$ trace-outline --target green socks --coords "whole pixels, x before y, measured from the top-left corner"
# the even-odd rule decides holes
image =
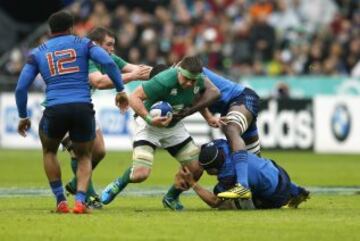
[[[172,185],[166,194],[167,197],[174,199],[174,200],[179,198],[180,195],[183,191],[179,189],[176,188],[175,185]]]
[[[121,177],[117,178],[117,180],[115,181],[118,187],[119,187],[119,191],[122,191],[130,182],[131,184],[130,176],[132,167],[130,167],[127,169],[126,170]]]

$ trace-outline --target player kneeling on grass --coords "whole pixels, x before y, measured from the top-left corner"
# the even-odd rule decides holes
[[[179,188],[187,189],[191,187],[203,201],[213,208],[228,209],[263,209],[280,208],[286,205],[291,208],[297,208],[303,202],[309,199],[310,195],[309,191],[293,183],[285,170],[273,161],[265,158],[260,157],[248,152],[243,153],[248,161],[249,185],[252,192],[252,199],[255,206],[249,205],[243,200],[238,198],[232,199],[223,199],[217,195],[232,186],[236,181],[236,170],[231,161],[231,152],[230,147],[227,141],[222,139],[217,139],[202,146],[199,158],[199,163],[206,171],[210,175],[217,175],[218,183],[214,188],[213,193],[202,187],[194,180],[193,176],[186,167],[181,169],[176,176],[175,184]]]

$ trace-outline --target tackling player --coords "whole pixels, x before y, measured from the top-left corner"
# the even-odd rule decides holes
[[[259,97],[254,91],[239,84],[231,81],[221,76],[206,68],[203,68],[203,74],[220,90],[221,96],[216,102],[209,106],[209,109],[203,108],[209,105],[207,99],[203,98],[191,107],[186,109],[174,116],[174,119],[180,119],[196,112],[200,111],[211,127],[221,127],[228,141],[231,148],[231,159],[237,171],[236,182],[233,187],[221,194],[224,197],[235,197],[249,200],[251,203],[251,191],[249,187],[247,167],[248,163],[246,156],[247,151],[260,155],[260,145],[256,121],[259,105]],[[177,199],[171,192],[164,196],[168,199]],[[212,113],[221,113],[220,119],[212,115]]]
[[[138,116],[136,120],[137,125],[134,138],[133,149],[133,164],[125,171],[123,175],[108,185],[102,194],[101,199],[104,204],[108,204],[130,183],[137,183],[145,181],[149,176],[151,172],[154,157],[154,153],[157,147],[162,147],[168,151],[182,166],[186,166],[193,172],[196,179],[200,178],[202,171],[197,162],[199,151],[192,138],[185,128],[182,121],[173,122],[169,125],[172,117],[151,117],[149,110],[154,103],[161,100],[170,103],[176,113],[177,112],[192,105],[195,98],[205,98],[209,95],[214,97],[210,103],[216,100],[220,95],[217,88],[209,81],[204,79],[202,75],[202,64],[199,58],[190,56],[183,59],[178,67],[168,69],[158,74],[151,79],[140,86],[131,94],[130,105],[134,110]],[[179,200],[171,200],[177,202],[167,203],[163,203],[166,205],[177,205]],[[173,208],[181,209],[181,205]],[[155,67],[152,73],[158,69]]]
[[[144,80],[149,78],[149,74],[151,70],[150,66],[136,65],[128,63],[118,56],[114,54],[115,42],[115,34],[106,28],[97,27],[88,34],[88,38],[107,51],[117,66],[121,71],[122,75],[122,79],[125,84],[134,80]],[[97,89],[110,89],[114,88],[114,85],[102,66],[91,60],[89,62],[89,79],[93,92]],[[98,121],[96,119],[96,135],[92,151],[92,169],[94,170],[100,161],[104,159],[106,153],[103,135]],[[95,190],[92,180],[90,180],[87,195],[86,203],[89,208],[101,208],[102,206],[99,198]],[[77,168],[77,159],[72,150],[72,146],[70,138],[67,136],[62,142],[71,155],[71,167],[75,175]],[[74,195],[76,192],[76,178],[74,177],[65,187],[68,192]]]
[[[310,198],[310,193],[305,189],[291,182],[290,177],[284,169],[271,160],[257,156],[251,153],[246,154],[246,158],[248,162],[248,182],[253,194],[252,199],[256,207],[250,206],[240,198],[234,197],[227,199],[220,198],[219,194],[233,186],[236,182],[236,178],[239,174],[232,161],[230,144],[225,140],[218,139],[203,145],[199,157],[199,162],[209,175],[217,175],[218,183],[214,188],[213,193],[202,187],[195,181],[191,172],[185,168],[181,169],[176,176],[177,187],[187,189],[191,187],[203,201],[213,208],[228,209],[253,209],[251,208],[263,209],[280,208],[286,205],[291,208],[297,208],[303,202]]]
[[[70,211],[64,193],[61,178],[61,171],[57,156],[57,151],[60,143],[65,134],[69,132],[70,137],[73,141],[73,150],[77,157],[78,167],[76,174],[77,178],[77,188],[73,213],[86,213],[85,203],[86,193],[91,174],[91,152],[95,136],[95,125],[94,112],[90,96],[90,87],[88,81],[88,62],[89,58],[102,65],[113,82],[117,89],[116,102],[117,106],[124,112],[128,107],[128,102],[119,71],[110,56],[101,48],[94,45],[88,38],[82,38],[72,35],[74,21],[72,15],[64,10],[53,14],[48,18],[51,32],[51,38],[33,50],[21,72],[15,92],[20,121],[18,127],[19,135],[26,136],[26,132],[32,125],[26,109],[28,89],[34,80],[36,75],[40,72],[47,86],[46,91],[46,107],[39,125],[39,134],[42,145],[43,153],[44,168],[48,178],[51,189],[57,200],[57,212],[66,213]]]

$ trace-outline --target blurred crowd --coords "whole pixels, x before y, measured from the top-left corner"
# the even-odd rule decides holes
[[[102,1],[84,0],[76,2],[69,7],[76,17],[76,33],[84,37],[93,27],[100,26],[109,28],[116,33],[117,39],[116,53],[127,61],[136,64],[176,63],[188,54],[197,54],[201,56],[205,65],[236,79],[246,75],[272,76],[285,75],[305,75],[310,74],[336,76],[347,76],[351,75],[360,59],[360,0],[167,0],[127,1],[106,0]],[[43,34],[36,42],[15,48],[11,53],[8,61],[2,70],[9,74],[17,75],[23,65],[29,49],[46,40],[49,35]]]

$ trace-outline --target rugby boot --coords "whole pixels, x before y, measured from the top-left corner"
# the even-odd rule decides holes
[[[244,187],[240,184],[236,184],[234,187],[224,192],[218,193],[217,196],[222,199],[238,199],[236,198],[245,199],[250,199],[252,198],[252,194],[250,190],[249,189]]]
[[[175,199],[168,197],[165,195],[162,200],[163,206],[166,208],[168,208],[174,211],[182,211],[184,208],[184,206],[183,206],[178,198],[176,199]]]
[[[286,206],[286,207],[291,208],[298,208],[299,205],[303,202],[308,201],[306,200],[310,199],[310,192],[304,188],[300,187],[299,188],[299,193],[298,195],[291,198]]]
[[[75,201],[75,205],[73,209],[73,213],[76,214],[84,214],[89,213],[89,212],[85,204],[86,203],[84,203],[80,201]]]
[[[103,190],[103,191],[101,195],[101,202],[106,205],[113,201],[113,200],[120,192],[119,186],[118,186],[116,182],[115,181],[111,183]]]
[[[69,213],[70,211],[70,209],[68,205],[67,201],[62,201],[57,205],[56,212],[59,213]]]
[[[86,202],[86,206],[91,209],[101,209],[103,205],[102,204],[100,198],[97,194],[93,195],[92,195],[87,198]]]

